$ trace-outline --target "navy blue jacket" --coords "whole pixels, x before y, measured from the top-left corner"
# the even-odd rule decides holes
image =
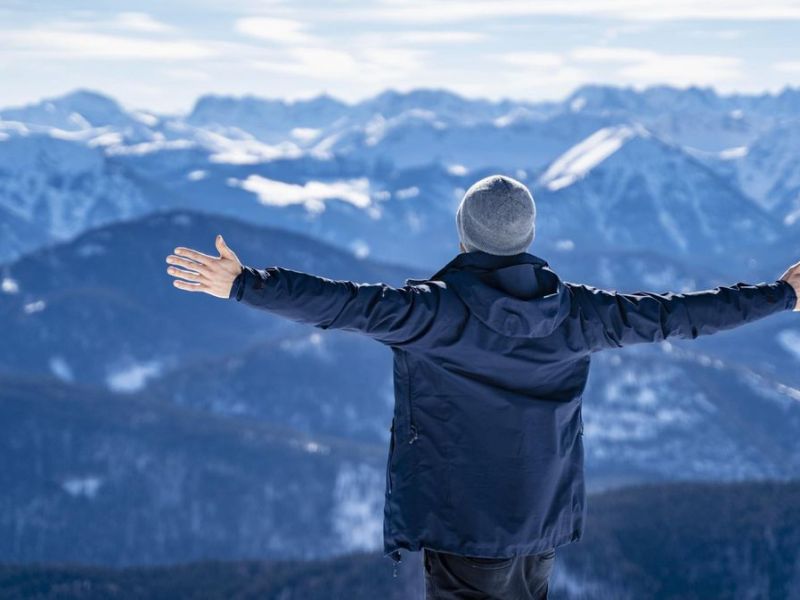
[[[585,515],[581,402],[593,352],[627,345],[711,334],[793,308],[797,300],[792,286],[782,280],[754,285],[743,283],[698,292],[657,294],[646,292],[624,294],[562,281],[543,259],[526,252],[508,257],[476,251],[458,255],[429,279],[408,279],[403,287],[333,280],[279,267],[257,269],[246,266],[234,282],[229,298],[323,329],[334,328],[361,332],[389,346],[393,352],[395,404],[386,474],[384,521],[384,554],[401,561],[400,550],[417,551],[424,547],[463,555],[498,557],[535,553],[581,539]]]

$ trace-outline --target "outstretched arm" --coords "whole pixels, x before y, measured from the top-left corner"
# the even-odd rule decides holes
[[[168,272],[172,275],[189,281],[175,279],[174,286],[189,291],[200,291],[219,297],[243,302],[253,307],[266,310],[290,319],[324,329],[333,328],[360,332],[388,344],[399,344],[411,342],[430,328],[439,303],[438,287],[424,285],[396,288],[382,283],[370,284],[330,279],[276,266],[259,269],[243,265],[225,243],[219,235],[216,244],[221,257],[217,258],[180,246],[167,259],[168,263],[186,268],[169,267]]]
[[[591,286],[565,282],[579,308],[583,330],[591,350],[620,347],[637,343],[656,342],[671,338],[693,339],[701,335],[707,335],[742,325],[785,310],[800,310],[798,299],[800,284],[800,263],[796,263],[779,279],[770,283],[751,284],[741,283],[698,292],[657,294],[649,292],[626,294],[599,289]]]

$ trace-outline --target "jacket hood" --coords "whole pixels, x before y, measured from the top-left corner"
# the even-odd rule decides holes
[[[407,279],[407,284],[420,283],[432,280],[442,280],[456,293],[478,319],[495,332],[512,337],[543,337],[552,333],[570,313],[571,299],[566,287],[556,273],[551,270],[545,260],[526,252],[506,256],[489,254],[481,251],[460,253],[437,273],[425,280]]]

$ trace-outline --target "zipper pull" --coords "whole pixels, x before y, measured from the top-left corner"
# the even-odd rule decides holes
[[[393,578],[397,578],[397,566],[402,560],[401,554],[399,548],[390,553],[390,556],[393,562]]]
[[[412,434],[412,438],[408,441],[410,442],[407,443],[412,444],[416,441],[418,437],[418,433],[415,425],[412,424],[410,427]]]

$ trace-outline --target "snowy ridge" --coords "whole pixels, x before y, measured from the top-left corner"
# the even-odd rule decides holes
[[[539,183],[554,191],[567,187],[585,175],[620,149],[626,141],[637,135],[648,136],[648,132],[640,126],[632,125],[621,125],[601,129],[571,148],[554,161],[540,178]]]

